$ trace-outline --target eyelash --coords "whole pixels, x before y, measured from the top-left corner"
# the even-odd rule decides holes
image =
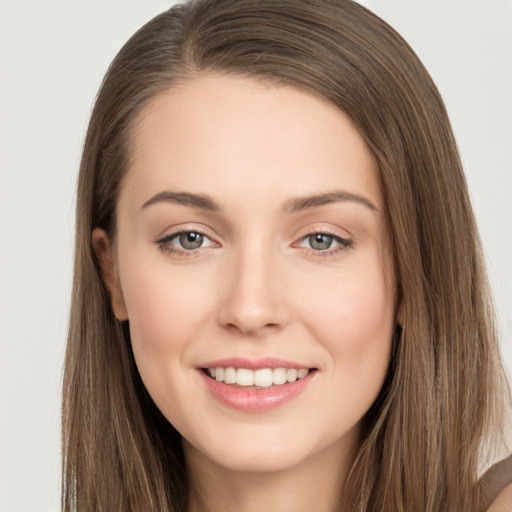
[[[212,243],[206,247],[213,246],[220,246],[217,242],[213,241],[209,235],[200,229],[184,229],[172,233],[163,237],[155,242],[159,248],[165,253],[179,257],[198,257],[200,250],[206,248],[204,247],[189,250],[180,248],[170,243],[183,234],[199,234]],[[328,230],[314,230],[302,236],[299,240],[292,245],[295,247],[299,247],[309,238],[317,235],[321,235],[329,237],[339,245],[333,248],[329,248],[324,250],[316,250],[310,247],[303,247],[313,256],[327,257],[348,249],[353,248],[353,241],[342,237]]]
[[[310,247],[304,247],[310,255],[318,257],[328,257],[349,249],[353,247],[354,243],[353,241],[339,236],[339,235],[329,230],[323,229],[318,230],[314,230],[301,237],[298,242],[294,243],[294,246],[304,243],[309,238],[317,235],[321,235],[329,237],[339,245],[333,248],[329,248],[324,250],[316,250]]]
[[[200,229],[183,229],[165,236],[162,238],[156,241],[156,243],[162,252],[180,257],[195,257],[199,256],[199,251],[205,247],[201,247],[192,250],[182,249],[171,244],[171,242],[183,234],[192,234],[192,233],[200,235],[211,242],[213,246],[218,245],[217,243],[212,240],[210,236]]]

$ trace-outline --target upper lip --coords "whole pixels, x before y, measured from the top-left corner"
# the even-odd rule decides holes
[[[270,357],[254,359],[236,357],[234,358],[226,358],[208,362],[200,366],[200,368],[215,368],[219,367],[224,368],[230,367],[239,368],[244,368],[254,370],[269,368],[273,369],[278,368],[307,369],[313,368],[309,365],[293,361]]]

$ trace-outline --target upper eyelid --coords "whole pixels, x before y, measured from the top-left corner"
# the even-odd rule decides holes
[[[308,236],[315,234],[324,234],[342,239],[351,239],[353,235],[346,230],[341,228],[337,228],[329,226],[309,226],[301,229],[296,232],[297,239],[302,239]]]
[[[292,244],[294,245],[305,242],[310,236],[318,235],[316,234],[324,235],[328,236],[337,241],[340,245],[344,247],[348,247],[353,245],[353,239],[326,232],[318,231],[314,231],[310,233],[300,237],[297,241]]]
[[[325,225],[311,224],[306,227],[298,231],[294,240],[291,245],[293,247],[300,247],[308,251],[313,251],[316,256],[324,255],[324,256],[333,254],[353,247],[354,243],[353,235],[346,230],[343,229],[338,226],[334,226],[331,224],[327,226]],[[309,237],[317,234],[329,236],[336,240],[339,245],[339,247],[330,248],[325,250],[317,250],[307,247],[301,245],[306,242]]]
[[[212,241],[212,242],[219,243],[216,239],[216,237],[211,235],[211,231],[203,228],[191,227],[185,227],[183,228],[177,228],[168,232],[166,230],[160,235],[156,237],[156,242],[160,242],[166,240],[168,241],[178,236],[183,233],[198,233],[204,236]]]
[[[204,249],[221,245],[218,242],[210,236],[204,233],[199,229],[178,229],[168,234],[158,238],[154,243],[158,246],[159,250],[181,258],[186,258],[198,255],[198,252]],[[193,249],[188,249],[171,244],[172,241],[179,237],[182,233],[198,233],[211,242],[212,243],[204,247],[200,247]]]
[[[182,234],[185,233],[196,233],[213,242],[216,243],[210,236],[198,230],[181,230],[168,234],[170,235],[166,235],[158,240],[156,241],[159,242],[168,242],[177,238]]]
[[[307,233],[299,238],[299,240],[303,240],[310,237],[310,236],[319,235],[323,235],[328,236],[334,239],[343,240],[349,240],[349,238],[345,236],[343,236],[338,233],[336,233],[328,231],[310,231],[312,232]]]
[[[317,234],[324,234],[343,241],[352,241],[352,236],[349,232],[341,233],[341,228],[337,229],[333,227],[321,226],[315,227],[311,226],[300,229],[296,233],[292,242],[292,246],[312,235]],[[168,242],[183,233],[191,233],[196,232],[204,236],[217,245],[222,245],[218,237],[211,233],[211,230],[203,227],[189,226],[182,227],[177,227],[166,234],[159,235],[154,242],[159,243]]]

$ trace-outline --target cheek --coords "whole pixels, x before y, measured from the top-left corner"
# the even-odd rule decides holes
[[[126,280],[124,292],[126,297],[130,328],[131,343],[137,368],[146,388],[156,405],[168,420],[177,428],[186,424],[187,413],[181,390],[187,389],[188,400],[193,400],[193,391],[189,387],[193,357],[194,340],[200,338],[209,313],[208,298],[191,292],[190,288],[183,288],[183,284],[178,277],[159,271],[146,269],[143,273],[133,273]]]
[[[308,302],[304,304],[303,310],[307,316],[307,324],[314,338],[325,347],[330,362],[328,367],[338,392],[331,395],[336,402],[342,395],[345,401],[350,403],[356,414],[363,414],[372,404],[379,392],[387,372],[395,323],[395,289],[386,281],[380,265],[366,266],[362,271],[345,275],[343,279],[327,281],[322,288],[322,293],[309,293]]]
[[[145,383],[165,378],[166,373],[173,368],[177,368],[187,361],[189,347],[194,339],[198,339],[211,314],[211,294],[205,293],[209,286],[201,276],[187,276],[187,271],[174,269],[168,265],[151,262],[151,258],[137,258],[134,253],[130,258],[125,258],[124,267],[120,269],[123,292],[128,313],[132,345],[137,365]]]
[[[302,293],[303,310],[308,317],[310,325],[320,330],[324,333],[321,337],[334,342],[333,348],[343,350],[343,347],[356,349],[362,345],[371,345],[386,337],[394,325],[395,293],[391,283],[386,283],[384,272],[380,269],[380,265],[372,265],[339,276],[335,276],[322,282],[316,281],[310,283],[310,287]]]
[[[174,332],[168,328],[178,329],[181,322],[186,320],[175,310],[180,303],[177,294],[169,290],[164,281],[150,278],[153,277],[146,272],[142,275],[138,274],[125,280],[123,288],[129,318],[132,341],[136,346],[142,344],[153,351],[159,352],[169,345],[164,340],[164,333]]]

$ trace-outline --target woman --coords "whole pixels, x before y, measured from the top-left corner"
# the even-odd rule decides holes
[[[77,199],[76,265],[64,388],[64,510],[238,510],[447,511],[486,510],[493,499],[509,501],[505,487],[512,478],[506,466],[501,481],[489,473],[478,485],[478,472],[490,445],[499,437],[506,385],[501,370],[478,236],[455,143],[441,98],[427,73],[408,45],[386,23],[351,1],[203,0],[175,7],[151,21],[131,38],[110,67],[97,99],[84,148]]]

